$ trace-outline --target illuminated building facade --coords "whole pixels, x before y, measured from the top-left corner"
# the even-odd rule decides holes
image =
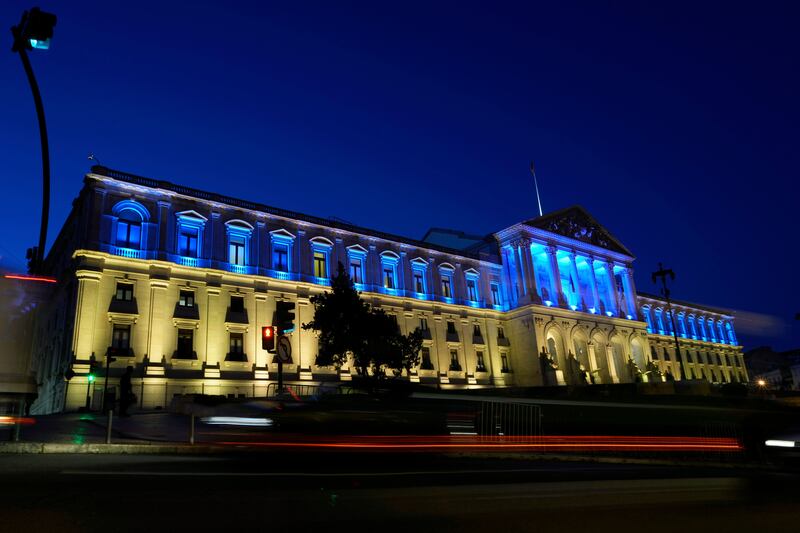
[[[134,366],[134,388],[142,407],[166,406],[174,395],[196,393],[263,397],[277,377],[273,356],[261,349],[260,328],[271,323],[277,300],[296,303],[297,326],[312,320],[311,296],[326,290],[339,262],[345,266],[364,299],[394,315],[403,333],[421,328],[424,340],[420,366],[404,377],[414,382],[445,388],[600,384],[658,380],[671,363],[660,352],[667,330],[652,329],[658,300],[636,294],[632,272],[633,255],[580,207],[573,207],[523,222],[481,238],[447,230],[432,230],[420,241],[94,166],[46,261],[50,273],[59,279],[51,304],[41,311],[40,326],[57,319],[67,322],[71,344],[60,349],[40,341],[33,354],[42,363],[40,399],[34,409],[44,412],[78,408],[99,394],[87,380],[92,356],[102,367],[107,354],[113,354],[109,383],[113,387],[125,367]],[[316,367],[316,334],[297,327],[291,336],[292,362],[283,368],[288,383],[348,382],[356,370]],[[681,312],[722,328],[684,336],[686,344],[739,357],[730,315],[680,303]],[[703,376],[716,381],[746,379],[746,374],[706,361]],[[76,373],[67,386],[63,376],[67,368]]]

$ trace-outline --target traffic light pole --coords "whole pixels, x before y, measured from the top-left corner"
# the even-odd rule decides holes
[[[39,88],[24,46],[19,46],[16,50],[21,58],[26,75],[32,91],[38,120],[41,146],[43,187],[42,192],[42,210],[38,249],[35,256],[34,273],[41,274],[48,226],[50,198],[50,169],[49,146],[44,110]],[[20,38],[15,32],[15,40]]]

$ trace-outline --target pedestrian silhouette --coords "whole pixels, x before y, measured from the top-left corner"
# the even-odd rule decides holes
[[[125,371],[120,380],[120,406],[119,415],[122,417],[126,417],[130,415],[127,412],[128,407],[131,405],[133,396],[132,389],[131,379],[133,371],[133,366],[128,366]]]

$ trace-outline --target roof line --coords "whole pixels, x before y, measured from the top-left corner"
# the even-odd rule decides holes
[[[338,229],[402,243],[425,249],[433,250],[452,255],[499,264],[497,261],[493,261],[476,253],[466,253],[462,251],[364,227],[270,206],[263,204],[235,198],[229,196],[175,184],[168,181],[158,180],[104,167],[99,165],[91,166],[92,173],[121,181],[151,188],[163,189],[196,198],[228,205],[234,207],[262,212],[286,218],[300,220],[316,225]]]
[[[729,316],[733,316],[735,314],[733,310],[721,308],[717,308],[701,304],[686,301],[671,299],[671,303],[688,307],[693,307],[699,309]],[[663,301],[667,300],[662,296],[636,290],[637,296]]]

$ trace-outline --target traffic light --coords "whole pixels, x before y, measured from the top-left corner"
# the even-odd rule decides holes
[[[269,352],[274,352],[275,348],[275,326],[262,326],[262,349],[263,349]]]
[[[29,11],[24,12],[20,24],[12,29],[15,39],[13,51],[16,51],[23,46],[28,49],[48,49],[53,35],[53,30],[58,18],[53,14],[41,11],[39,8],[33,8]]]
[[[275,319],[273,323],[277,334],[280,335],[294,331],[295,309],[295,303],[290,301],[278,301],[276,308]]]
[[[89,383],[93,383],[96,379],[97,375],[97,370],[98,366],[97,362],[94,358],[94,356],[90,359],[90,363],[89,372],[87,378]]]

